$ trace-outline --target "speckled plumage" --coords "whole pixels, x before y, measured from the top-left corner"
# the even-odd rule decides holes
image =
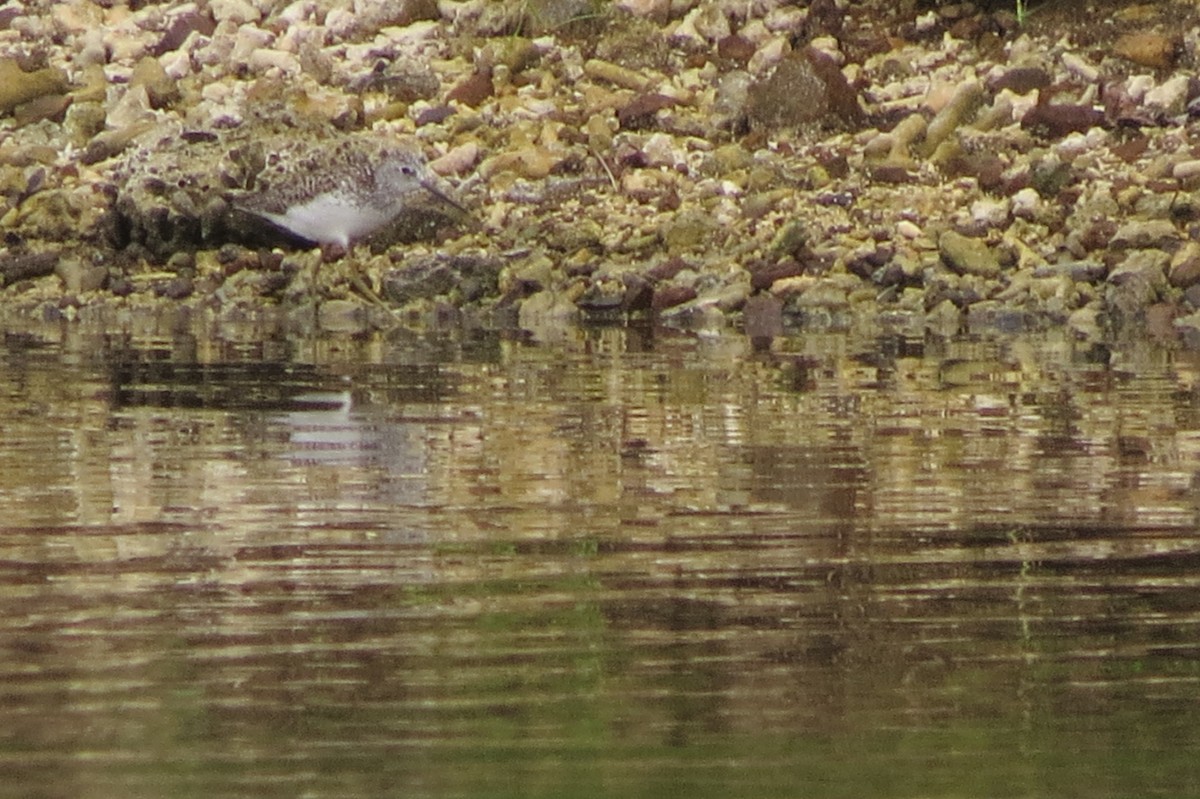
[[[347,248],[393,222],[412,203],[427,193],[456,206],[434,186],[435,178],[418,150],[371,135],[308,143],[293,141],[268,151],[265,167],[256,179],[261,188],[234,201],[235,207],[268,221],[304,239],[319,244],[335,244]]]

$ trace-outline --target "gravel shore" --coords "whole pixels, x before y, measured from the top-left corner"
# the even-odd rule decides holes
[[[0,180],[3,184],[0,305],[6,312],[69,320],[111,310],[176,305],[220,319],[271,309],[312,311],[318,325],[337,330],[474,313],[515,325],[650,315],[688,326],[740,321],[753,335],[770,336],[790,324],[836,325],[865,317],[941,329],[1065,325],[1085,340],[1132,328],[1189,343],[1200,340],[1200,87],[1196,72],[1200,9],[1196,2],[1031,2],[1020,20],[1014,3],[937,3],[830,0],[412,0],[384,3],[325,0],[197,0],[188,3],[26,2],[0,8]],[[339,260],[239,216],[231,204],[269,160],[273,141],[335,141],[368,131],[415,141],[472,217],[421,208]]]

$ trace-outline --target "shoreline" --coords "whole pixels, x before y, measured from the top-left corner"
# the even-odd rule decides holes
[[[1200,145],[1192,141],[1200,88],[1195,69],[1200,13],[1164,1],[1123,16],[1119,3],[1095,2],[1097,16],[1075,23],[1055,4],[1035,5],[1023,26],[1005,4],[932,6],[905,16],[881,3],[588,2],[402,3],[356,17],[342,2],[203,1],[135,9],[79,3],[16,3],[0,22],[0,66],[10,86],[0,97],[0,174],[6,186],[0,300],[6,314],[64,320],[174,306],[217,319],[239,319],[269,308],[314,319],[317,331],[371,329],[467,314],[519,327],[650,316],[679,327],[741,323],[751,334],[870,318],[935,329],[1064,325],[1084,341],[1135,328],[1191,346],[1200,334]],[[315,251],[230,230],[221,205],[243,175],[228,167],[237,147],[272,136],[334,138],[360,131],[413,139],[474,215],[478,228],[445,220],[324,265]],[[353,290],[352,269],[397,312],[379,318]],[[98,41],[100,27],[122,35]]]

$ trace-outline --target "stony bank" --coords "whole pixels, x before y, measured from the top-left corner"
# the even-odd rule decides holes
[[[0,183],[3,187],[0,305],[8,312],[63,319],[170,304],[220,318],[271,310],[312,311],[320,324],[337,329],[479,313],[506,323],[647,316],[692,325],[741,320],[752,333],[768,336],[790,323],[834,324],[865,317],[935,327],[1066,325],[1086,339],[1127,327],[1187,340],[1200,336],[1200,110],[1200,4],[1194,0],[935,3],[874,0],[478,0],[200,0],[166,3],[19,0],[0,7]],[[339,260],[238,217],[230,204],[269,159],[270,142],[300,138],[320,142],[363,131],[414,139],[472,216],[415,213]]]

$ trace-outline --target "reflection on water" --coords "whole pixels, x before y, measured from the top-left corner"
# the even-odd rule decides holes
[[[10,334],[0,352],[0,796],[816,796],[1186,796],[1200,791],[1200,537],[1200,358],[1143,345],[1084,347],[1063,336],[948,339],[811,333],[761,355],[740,337],[598,328],[546,346],[482,333],[313,342],[230,336],[91,336],[79,330]]]

